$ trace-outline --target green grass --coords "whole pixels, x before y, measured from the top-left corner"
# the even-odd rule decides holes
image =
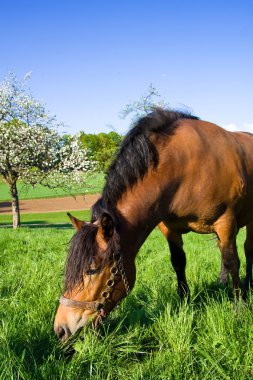
[[[47,225],[52,225],[62,227],[71,227],[70,221],[67,215],[67,212],[50,212],[48,213],[39,213],[21,214],[21,227],[36,225],[36,227],[40,225],[44,227]],[[0,214],[0,227],[12,227],[12,214]],[[72,215],[81,220],[90,221],[90,211],[85,210],[83,211],[69,211]]]
[[[59,197],[63,196],[72,195],[92,193],[96,193],[100,192],[103,186],[104,180],[104,173],[94,173],[88,175],[86,182],[85,187],[77,188],[70,191],[66,191],[60,188],[50,189],[41,185],[37,185],[34,189],[32,186],[28,186],[22,183],[23,182],[18,182],[18,188],[19,196],[20,200],[25,199],[47,198],[52,197]],[[0,179],[0,202],[5,201],[9,201],[10,199],[9,190],[7,185],[1,177]]]
[[[117,310],[113,314],[98,336],[90,330],[83,332],[84,341],[77,339],[74,344],[74,355],[67,355],[64,349],[58,342],[53,333],[53,321],[61,288],[67,244],[73,234],[73,230],[44,229],[42,235],[41,230],[27,229],[14,230],[0,229],[0,293],[1,297],[0,310],[0,379],[69,380],[90,379],[94,380],[185,379],[199,379],[203,380],[224,379],[253,379],[253,303],[250,296],[247,306],[241,305],[234,311],[231,289],[223,289],[217,282],[220,263],[220,256],[216,246],[216,241],[208,235],[204,236],[189,234],[184,238],[188,261],[187,268],[187,275],[191,292],[191,302],[180,306],[176,294],[176,279],[169,260],[167,244],[158,230],[154,231],[142,247],[137,259],[137,281],[134,289]],[[241,266],[241,274],[245,272],[245,262],[241,248],[244,236],[243,230],[238,239],[240,248]]]

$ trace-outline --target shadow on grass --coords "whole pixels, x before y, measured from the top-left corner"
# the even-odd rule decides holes
[[[196,286],[195,291],[195,295],[192,302],[194,307],[195,306],[199,306],[207,304],[211,299],[220,303],[225,299],[229,299],[232,303],[234,298],[233,296],[233,292],[232,285],[229,281],[226,285],[221,284],[218,279],[217,281],[208,282],[206,281]]]
[[[7,208],[11,207],[11,202],[7,201],[2,201],[4,202],[0,202],[0,214],[1,212],[1,208]]]
[[[174,294],[167,291],[165,286],[159,288],[158,295],[155,299],[150,289],[144,288],[126,299],[123,305],[117,313],[112,312],[112,316],[108,321],[108,332],[112,332],[124,317],[124,322],[121,327],[120,331],[123,332],[136,327],[142,327],[147,328],[153,325],[156,321],[165,311],[168,305],[170,305],[170,311],[172,316],[180,312],[182,305],[188,305],[200,313],[205,309],[207,304],[211,301],[214,301],[221,304],[225,300],[230,300],[232,305],[234,301],[233,296],[233,292],[231,284],[225,286],[217,281],[210,282],[205,282],[196,287],[189,299],[181,301],[175,292]]]
[[[46,228],[65,229],[69,229],[73,228],[72,224],[68,223],[47,223],[44,221],[31,221],[29,222],[22,222],[21,224],[21,228],[29,228],[33,229],[42,228]],[[13,225],[10,223],[5,223],[7,224],[1,223],[0,224],[0,228],[4,228],[11,229],[13,228]]]
[[[57,367],[61,364],[60,362],[64,357],[64,353],[62,349],[55,338],[48,334],[41,332],[38,336],[38,331],[34,330],[32,334],[32,338],[28,340],[22,336],[17,337],[16,335],[12,337],[10,347],[16,359],[13,363],[15,369],[16,366],[17,373],[20,375],[20,362],[22,362],[22,366],[25,370],[26,373],[32,376],[28,378],[36,378],[37,380],[44,379],[44,374],[41,373],[41,368],[46,361],[48,367],[52,367],[51,369],[56,371],[56,379],[57,377]],[[59,363],[57,363],[59,359]]]

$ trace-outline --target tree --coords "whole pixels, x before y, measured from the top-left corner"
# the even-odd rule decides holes
[[[80,178],[81,172],[89,170],[92,166],[87,158],[86,151],[81,148],[80,140],[79,136],[66,138],[61,138],[56,129],[57,127],[56,118],[50,116],[46,110],[44,105],[33,97],[27,85],[28,76],[19,83],[13,74],[8,74],[0,85],[0,173],[8,185],[12,203],[13,219],[13,228],[17,228],[20,224],[20,217],[19,202],[17,186],[17,181],[21,179],[26,183],[32,184],[34,186],[38,183],[52,187],[61,186],[65,186],[72,181],[76,181]]]
[[[81,133],[80,138],[84,148],[86,148],[89,159],[97,163],[97,168],[102,171],[105,171],[108,167],[114,156],[118,148],[120,143],[122,140],[122,136],[115,132],[116,131],[112,131],[108,133],[90,134]]]
[[[118,149],[123,137],[114,131],[108,133],[90,134],[81,133],[80,137],[83,147],[87,150],[87,154],[90,160],[97,163],[97,168],[102,171],[106,171],[108,167],[115,155]],[[147,114],[157,107],[162,108],[168,107],[168,105],[152,84],[151,84],[145,94],[141,96],[139,100],[128,103],[120,112],[119,116],[123,119],[127,118],[130,114],[131,118],[131,125],[134,125],[139,118]]]
[[[108,133],[88,134],[81,132],[80,139],[84,148],[86,149],[89,159],[97,164],[97,168],[102,171],[106,171],[108,167],[115,155],[118,149],[123,137],[114,131]],[[131,115],[131,125],[134,125],[137,120],[141,117],[148,114],[150,112],[155,108],[165,108],[169,106],[152,84],[151,84],[145,94],[140,97],[140,99],[129,103],[120,111],[120,118],[124,119]]]
[[[132,115],[131,120],[131,125],[135,124],[138,119],[146,115],[156,108],[167,108],[168,104],[161,96],[154,86],[150,84],[146,93],[140,96],[140,99],[129,103],[121,110],[119,115],[121,119],[125,119],[130,115]]]

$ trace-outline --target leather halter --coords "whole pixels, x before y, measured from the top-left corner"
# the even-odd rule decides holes
[[[99,310],[99,308],[101,305],[99,302],[93,301],[90,302],[73,300],[61,295],[60,300],[60,304],[67,307],[76,308],[80,308],[95,311]]]
[[[116,282],[115,280],[118,275],[121,275],[122,280],[126,291],[126,295],[128,295],[130,291],[130,288],[126,274],[124,270],[122,260],[122,256],[118,253],[113,253],[113,263],[110,269],[110,276],[107,281],[105,290],[101,292],[101,297],[99,301],[79,301],[68,298],[63,295],[62,294],[59,301],[61,305],[68,307],[75,308],[80,308],[84,310],[90,310],[94,312],[98,312],[101,318],[105,318],[107,314],[106,307],[110,297],[114,290]]]

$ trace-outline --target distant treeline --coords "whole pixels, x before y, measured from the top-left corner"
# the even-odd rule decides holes
[[[108,132],[110,133],[89,134],[82,132],[80,136],[80,139],[84,148],[87,149],[88,157],[91,161],[95,161],[97,163],[99,171],[105,171],[114,157],[122,140],[123,136],[120,135],[114,131]]]

